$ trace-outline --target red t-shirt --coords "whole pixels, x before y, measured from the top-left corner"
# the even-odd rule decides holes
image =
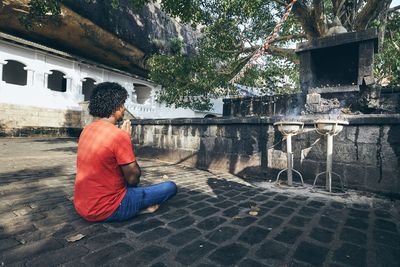
[[[109,217],[118,207],[126,192],[126,182],[119,165],[129,164],[136,160],[129,134],[110,123],[102,120],[97,120],[84,128],[79,138],[77,158],[77,171],[75,183],[74,202],[76,211],[84,218],[89,221],[101,221]]]

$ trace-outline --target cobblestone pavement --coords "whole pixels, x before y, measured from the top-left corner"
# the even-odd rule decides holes
[[[76,141],[72,139],[0,139],[0,265],[33,266],[125,266],[252,266],[400,266],[400,247],[398,202],[354,193],[346,196],[330,196],[312,193],[307,189],[288,189],[271,186],[267,188],[255,187],[232,175],[198,170],[148,159],[140,160],[144,173],[143,180],[148,183],[169,179],[175,181],[180,189],[178,195],[153,214],[143,215],[123,223],[89,223],[78,217],[74,210],[72,203],[76,153]],[[84,238],[74,242],[66,241],[71,237],[79,236]]]

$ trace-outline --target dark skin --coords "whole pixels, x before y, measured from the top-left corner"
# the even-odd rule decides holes
[[[134,186],[138,185],[140,182],[141,171],[140,167],[136,161],[133,162],[128,164],[122,165],[120,165],[123,175],[125,179],[129,185]],[[125,110],[125,108],[122,104],[122,106],[118,108],[115,112],[112,113],[110,117],[106,118],[99,118],[102,120],[107,121],[115,125],[117,121],[119,121],[123,119],[123,115]],[[131,136],[131,132],[132,128],[129,120],[125,120],[120,128]]]
[[[138,185],[140,182],[141,171],[140,167],[135,160],[134,162],[125,165],[121,165],[121,168],[124,176],[126,180],[129,185],[134,186]]]

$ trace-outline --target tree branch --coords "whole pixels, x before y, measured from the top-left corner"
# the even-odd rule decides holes
[[[235,66],[233,66],[233,71],[235,75],[238,71],[242,70],[241,69],[244,65],[246,63],[250,60],[253,55],[253,53],[256,51],[251,51],[252,53],[248,55],[247,56],[240,59],[236,62]]]
[[[273,55],[288,57],[286,58],[291,59],[295,54],[295,49],[286,48],[282,48],[274,46],[269,46],[268,51],[269,52]]]
[[[283,36],[279,36],[272,41],[271,43],[279,42],[282,41],[286,41],[294,39],[304,39],[302,38],[306,39],[307,35],[305,33],[301,33],[299,34],[295,34]]]
[[[313,0],[313,6],[312,13],[314,18],[315,24],[320,36],[323,36],[327,30],[327,26],[325,22],[324,7],[324,5],[323,0]]]
[[[303,1],[297,1],[293,6],[293,12],[309,39],[315,38],[320,36],[318,30],[315,26],[315,23],[311,14],[310,10],[307,5],[305,5]]]
[[[389,8],[387,12],[390,13],[394,12],[400,9],[400,5],[394,7],[393,8]]]
[[[364,30],[368,27],[369,23],[377,18],[381,12],[387,11],[392,0],[369,0],[359,13],[357,15],[355,19],[355,29],[358,30]]]
[[[358,0],[356,6],[356,10],[359,10],[363,4],[364,4],[365,0]]]
[[[394,40],[392,31],[389,31],[390,40],[396,51],[397,50],[399,53],[400,51],[400,46],[397,44],[396,43]]]
[[[284,7],[288,6],[286,5],[288,4],[283,1],[279,0],[273,0],[274,2]]]
[[[336,6],[337,0],[331,0],[331,2],[333,9],[333,13],[336,17],[337,15],[337,7]]]
[[[340,2],[336,2],[336,16],[340,18],[346,13],[344,9],[343,11],[343,7],[345,3],[345,0],[341,0]]]
[[[284,48],[273,46],[270,45],[268,48],[267,53],[272,54],[270,55],[281,56],[287,58],[287,59],[296,63],[298,63],[298,61],[295,57],[295,49],[288,48]],[[259,46],[255,46],[250,48],[246,48],[241,52],[245,53],[249,53],[248,60],[247,58],[248,61],[252,55],[261,47]]]

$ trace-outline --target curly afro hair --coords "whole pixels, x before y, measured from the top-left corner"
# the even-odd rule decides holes
[[[104,82],[97,85],[93,90],[93,92],[90,98],[89,107],[89,114],[95,117],[106,118],[110,117],[116,110],[124,104],[126,99],[128,95],[126,89],[117,83]]]

